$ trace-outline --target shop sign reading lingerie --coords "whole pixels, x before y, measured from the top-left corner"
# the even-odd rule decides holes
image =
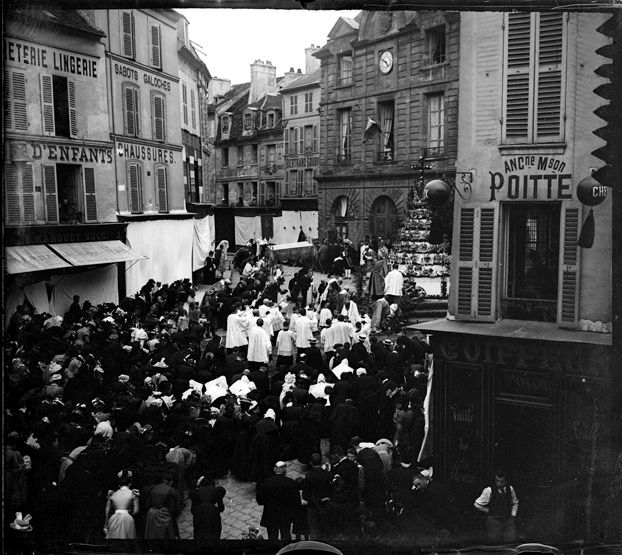
[[[489,171],[490,179],[490,201],[503,200],[566,200],[572,198],[572,174],[567,172],[567,163],[559,158],[541,155],[523,155],[509,158],[504,161],[503,171]]]

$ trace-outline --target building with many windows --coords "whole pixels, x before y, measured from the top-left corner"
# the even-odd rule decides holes
[[[285,182],[281,197],[282,206],[301,207],[303,202],[309,210],[317,211],[317,184],[316,177],[320,164],[320,123],[319,106],[321,93],[319,60],[311,56],[320,48],[313,47],[306,49],[307,64],[305,74],[296,79],[286,86],[281,88],[280,93],[282,97],[284,118],[284,130]]]
[[[117,278],[120,269],[117,263],[134,257],[124,246],[125,226],[117,222],[117,194],[115,182],[115,146],[111,138],[108,114],[108,83],[104,42],[107,26],[96,24],[84,12],[49,9],[44,10],[12,11],[5,21],[4,110],[5,163],[3,169],[6,272],[7,272],[5,314],[9,317],[14,311],[16,303],[27,301],[39,312],[65,313],[71,301],[70,288],[77,294],[88,294],[93,302],[118,300]]]
[[[182,130],[183,83],[180,77],[180,57],[178,51],[178,23],[181,16],[172,10],[121,10],[94,10],[97,25],[106,30],[106,60],[109,79],[109,105],[111,137],[114,142],[117,194],[117,211],[119,220],[127,222],[127,242],[149,258],[127,266],[126,275],[127,293],[132,294],[151,278],[165,282],[191,276],[193,215],[186,211],[185,202]],[[194,87],[195,109],[197,89]]]
[[[549,12],[461,13],[460,111],[457,170],[465,178],[455,198],[451,288],[448,318],[415,326],[430,334],[434,357],[435,479],[446,481],[457,495],[471,503],[496,468],[506,468],[525,508],[520,522],[523,536],[556,539],[601,538],[603,520],[593,507],[605,507],[607,490],[595,484],[609,484],[617,453],[613,451],[612,406],[616,380],[612,372],[611,251],[612,202],[590,174],[602,165],[593,153],[606,144],[594,132],[604,124],[594,111],[604,103],[594,90],[607,82],[596,70],[606,61],[596,52],[610,41],[600,30],[609,14]],[[603,201],[592,209],[596,228],[592,242],[580,236],[591,209],[581,204],[577,191],[585,186]]]
[[[419,158],[424,155],[425,180],[455,171],[457,142],[459,34],[459,17],[457,13],[395,11],[379,12],[362,12],[354,19],[340,18],[329,33],[329,41],[314,55],[321,60],[321,153],[318,180],[320,236],[344,236],[356,243],[368,236],[396,237],[400,219],[406,215],[406,200],[409,190],[420,183],[423,176],[412,168],[420,165]],[[369,125],[376,134],[365,133]]]

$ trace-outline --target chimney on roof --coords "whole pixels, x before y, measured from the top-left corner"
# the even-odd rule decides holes
[[[251,104],[268,94],[276,94],[277,90],[276,73],[276,68],[268,59],[265,63],[258,59],[250,66],[251,70],[251,79],[248,104]]]
[[[320,60],[314,57],[313,54],[318,51],[320,47],[313,44],[311,46],[305,49],[305,73],[308,74],[314,71],[320,67]]]

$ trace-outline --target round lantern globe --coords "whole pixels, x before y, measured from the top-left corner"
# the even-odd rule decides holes
[[[438,180],[433,180],[426,184],[424,191],[424,199],[426,199],[430,205],[435,207],[443,205],[449,200],[451,191],[450,187],[446,182],[436,179]]]
[[[576,193],[579,201],[583,204],[589,206],[595,206],[601,204],[606,199],[608,191],[606,186],[601,185],[598,181],[591,176],[588,176],[580,181],[577,185]]]

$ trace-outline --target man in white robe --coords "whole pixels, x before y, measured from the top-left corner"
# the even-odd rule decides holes
[[[340,314],[336,323],[333,323],[334,333],[334,344],[340,344],[345,345],[346,342],[352,345],[352,341],[354,336],[354,327],[349,323],[345,321],[345,317]]]
[[[398,264],[393,264],[393,268],[385,277],[385,281],[384,294],[390,302],[396,302],[403,294],[404,277],[398,268]]]
[[[336,342],[334,340],[334,329],[332,320],[329,317],[326,321],[326,326],[321,329],[320,336],[320,346],[324,353],[332,353],[334,350],[334,346]]]
[[[297,319],[296,317],[294,331],[296,335],[296,345],[298,354],[307,350],[310,346],[309,340],[314,337],[311,329],[312,323],[306,315],[306,310],[301,308]]]
[[[264,322],[260,317],[250,330],[247,358],[249,363],[255,363],[255,366],[268,363],[272,349],[270,338],[263,326]]]
[[[348,317],[350,323],[354,324],[360,320],[360,316],[357,304],[353,300],[349,300],[345,302],[342,312],[340,313]]]
[[[227,323],[225,347],[227,349],[232,349],[238,347],[243,347],[248,344],[247,333],[248,322],[242,315],[240,310],[237,307],[227,318]]]

